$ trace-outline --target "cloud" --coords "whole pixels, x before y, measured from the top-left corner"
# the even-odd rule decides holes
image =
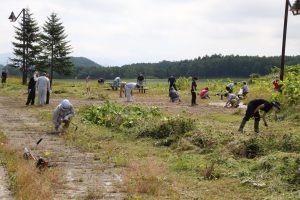
[[[0,41],[0,52],[9,52],[12,48],[13,32],[12,24],[6,20],[12,9],[16,11],[20,10],[24,7],[29,7],[40,25],[44,23],[47,17],[53,12],[57,13],[64,25],[73,49],[73,55],[95,58],[98,63],[106,65],[119,65],[138,62],[156,62],[162,60],[176,60],[192,58],[208,54],[220,53],[224,54],[279,55],[281,48],[284,2],[269,0],[253,0],[249,1],[231,0],[224,1],[216,0],[111,0],[87,0],[83,1],[75,0],[53,0],[49,1],[31,0],[17,0],[8,2],[0,8],[2,15],[0,22],[2,26],[0,33],[3,40]],[[299,54],[299,38],[297,31],[300,26],[300,17],[290,15],[288,27],[287,54]]]

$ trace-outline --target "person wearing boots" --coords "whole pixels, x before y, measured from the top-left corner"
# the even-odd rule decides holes
[[[262,99],[254,99],[248,103],[247,109],[244,117],[241,123],[238,131],[241,132],[243,132],[244,127],[247,121],[249,121],[250,118],[254,117],[254,131],[257,133],[259,133],[259,122],[261,117],[260,116],[259,112],[260,110],[264,111],[262,118],[264,122],[264,124],[267,128],[268,125],[265,118],[266,114],[274,107],[279,110],[280,110],[280,103],[276,101],[269,102],[269,101]]]

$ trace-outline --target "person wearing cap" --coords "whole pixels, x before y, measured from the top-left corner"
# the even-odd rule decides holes
[[[192,79],[191,90],[192,98],[191,102],[191,106],[199,105],[196,103],[197,84],[196,81],[198,80],[197,77],[193,77]]]
[[[242,121],[238,130],[239,132],[243,132],[244,127],[247,121],[249,121],[250,118],[254,117],[254,131],[257,133],[259,133],[259,123],[261,116],[260,118],[259,110],[264,111],[262,118],[264,122],[264,124],[267,128],[268,125],[265,118],[266,114],[274,107],[278,110],[280,110],[280,103],[276,101],[269,102],[269,101],[262,99],[254,99],[248,103],[247,109],[244,117]]]
[[[48,78],[46,77],[46,73],[42,73],[44,74],[38,78],[36,83],[36,87],[38,92],[38,105],[41,106],[45,104],[46,103],[47,91],[50,91],[50,82]]]
[[[26,104],[28,106],[29,104],[34,105],[35,99],[36,87],[36,83],[39,75],[37,71],[36,71],[30,79],[28,86],[28,96]]]
[[[64,123],[64,124],[62,132],[65,132],[67,128],[68,128],[72,117],[74,117],[75,114],[73,106],[68,99],[64,99],[56,108],[53,112],[53,116],[52,120],[54,125],[55,130],[57,133],[62,122]]]

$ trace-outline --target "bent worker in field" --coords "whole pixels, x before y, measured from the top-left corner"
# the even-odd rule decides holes
[[[238,131],[241,132],[243,132],[244,127],[246,123],[250,118],[254,117],[254,131],[257,133],[259,133],[259,122],[261,117],[260,116],[259,112],[260,110],[264,111],[262,118],[264,122],[264,124],[267,128],[268,125],[265,118],[266,114],[274,107],[278,110],[280,110],[280,103],[276,101],[269,102],[263,99],[255,99],[251,101],[248,104],[247,108],[246,113],[241,123]]]
[[[56,132],[59,132],[60,125],[64,122],[64,126],[62,128],[62,132],[65,132],[68,128],[72,118],[75,114],[73,107],[73,105],[66,99],[64,99],[56,108],[53,113],[53,119],[52,119],[54,126]]]
[[[239,107],[240,100],[238,96],[232,93],[227,93],[223,96],[227,97],[227,101],[224,107],[227,108],[233,107],[235,108]]]
[[[137,88],[138,86],[138,84],[136,83],[132,83],[134,82],[125,84],[124,89],[125,87],[125,94],[127,98],[128,103],[129,102],[132,102],[133,101],[132,94],[133,89]]]

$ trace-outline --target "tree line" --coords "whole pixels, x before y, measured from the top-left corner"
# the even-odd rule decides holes
[[[249,77],[250,74],[256,74],[265,75],[271,72],[271,68],[278,67],[280,62],[280,56],[265,57],[255,56],[222,55],[218,54],[214,55],[201,57],[192,60],[172,61],[162,61],[158,63],[139,63],[127,65],[120,67],[109,67],[95,66],[91,67],[87,66],[77,66],[75,62],[72,74],[69,78],[74,77],[82,79],[89,75],[93,78],[99,78],[112,79],[118,76],[122,78],[136,78],[141,71],[147,78],[166,78],[172,75],[176,77],[184,76],[185,77],[196,76],[200,78],[215,78],[238,77]],[[286,56],[286,65],[293,65],[300,64],[300,56]]]
[[[13,51],[14,57],[10,58],[10,62],[9,66],[20,70],[23,78],[21,83],[26,84],[27,80],[28,72],[37,70],[47,72],[49,72],[52,81],[53,73],[55,72],[64,75],[71,75],[73,65],[70,59],[71,47],[66,39],[67,38],[64,27],[57,15],[58,14],[53,13],[48,17],[41,30],[29,9],[28,8],[24,10],[25,14],[24,20],[20,20],[19,26],[15,26],[15,41],[12,42],[13,46]]]

